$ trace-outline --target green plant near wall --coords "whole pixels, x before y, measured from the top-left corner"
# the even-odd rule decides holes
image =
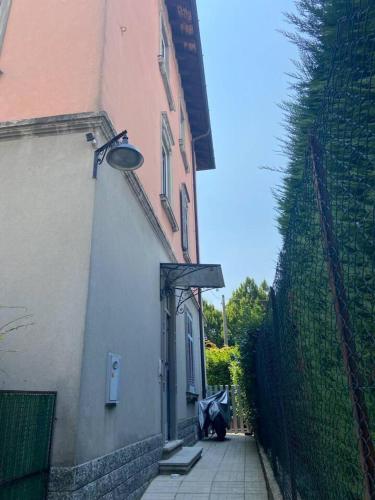
[[[206,348],[206,359],[207,381],[209,385],[229,385],[233,384],[232,374],[235,373],[239,365],[239,349],[235,346],[229,347],[227,346],[219,348],[215,346],[214,347]]]

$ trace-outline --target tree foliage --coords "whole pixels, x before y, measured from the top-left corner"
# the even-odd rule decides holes
[[[233,293],[227,305],[227,318],[230,343],[239,345],[244,337],[250,332],[255,331],[260,325],[263,319],[266,301],[267,301],[268,287],[267,283],[264,281],[258,286],[252,278],[247,277]]]
[[[348,15],[352,5],[360,5],[360,0],[296,0],[296,13],[286,13],[286,18],[291,27],[291,31],[284,33],[289,40],[296,45],[299,51],[299,59],[295,63],[295,71],[291,76],[291,99],[281,105],[284,112],[284,125],[286,132],[286,139],[282,141],[282,150],[289,159],[281,187],[277,195],[278,211],[278,223],[281,234],[286,238],[292,211],[304,172],[306,148],[309,142],[310,135],[322,110],[322,103],[328,82],[331,76],[332,64],[332,54],[334,53],[340,21]],[[336,101],[339,105],[339,94]]]
[[[349,355],[356,360],[359,380],[362,376],[366,382],[358,384],[364,398],[364,413],[369,415],[370,435],[374,436],[374,424],[370,417],[375,414],[374,371],[374,327],[373,307],[375,294],[374,253],[374,219],[375,97],[374,78],[375,2],[368,0],[297,0],[297,13],[287,16],[295,31],[287,36],[301,49],[293,84],[294,99],[285,105],[287,137],[283,148],[289,159],[278,200],[280,229],[284,240],[274,287],[276,294],[274,306],[257,342],[257,365],[259,425],[261,441],[269,450],[279,470],[288,470],[287,451],[276,444],[282,427],[279,399],[282,394],[288,432],[292,430],[292,459],[299,495],[303,498],[362,498],[363,479],[359,464],[357,439],[353,431],[355,427],[340,344],[337,340],[337,314],[332,305],[334,298],[329,286],[330,277],[327,271],[327,254],[335,254],[344,279],[345,297],[353,343]],[[326,254],[322,244],[321,207],[317,203],[314,184],[311,143],[315,159],[319,158],[325,175],[317,174],[328,192],[324,210],[331,211],[332,221],[328,222],[334,235]]]
[[[226,346],[220,348],[216,347],[206,348],[206,359],[207,381],[209,385],[230,385],[233,383],[231,374],[234,372],[239,361],[239,351],[237,347],[234,346],[230,347]]]
[[[222,312],[213,305],[204,300],[203,301],[203,312],[205,320],[205,335],[207,339],[218,347],[223,347],[223,321]]]
[[[204,310],[207,322],[206,333],[208,340],[206,347],[207,380],[209,385],[236,385],[240,387],[238,405],[238,411],[242,412],[245,420],[250,421],[252,416],[253,382],[253,354],[256,330],[260,327],[264,317],[268,291],[268,285],[264,280],[259,286],[252,278],[247,277],[233,293],[227,304],[227,318],[229,337],[231,346],[219,348],[211,343],[222,345],[223,341],[222,322],[222,313],[206,302]]]
[[[254,370],[253,365],[253,353],[255,345],[256,332],[263,322],[269,287],[264,280],[259,286],[251,277],[247,277],[233,293],[227,305],[227,310],[228,328],[231,342],[237,346],[239,354],[239,361],[238,365],[233,367],[231,372],[232,376],[232,383],[240,387],[241,401],[239,401],[240,406],[246,420],[251,422],[252,418],[253,394],[254,393],[253,386],[254,382],[253,375]]]

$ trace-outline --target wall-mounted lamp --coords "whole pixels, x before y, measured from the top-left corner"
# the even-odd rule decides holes
[[[103,162],[105,157],[107,156],[107,161],[112,167],[121,171],[128,171],[137,169],[144,163],[144,157],[136,147],[128,143],[127,131],[125,130],[113,138],[94,152],[93,178],[97,179],[97,172],[98,168]]]

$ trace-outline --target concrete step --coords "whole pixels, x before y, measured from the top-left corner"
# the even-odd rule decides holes
[[[174,454],[180,450],[182,448],[183,440],[172,440],[174,441],[169,441],[164,444],[162,457],[164,460],[169,458]]]
[[[182,447],[181,450],[176,453],[172,456],[167,459],[162,459],[159,463],[159,474],[170,474],[174,473],[183,474],[187,474],[197,461],[198,461],[202,454],[203,448],[199,446],[193,446],[191,447]]]

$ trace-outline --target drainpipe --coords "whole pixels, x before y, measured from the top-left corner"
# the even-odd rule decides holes
[[[209,128],[206,133],[203,134],[192,139],[192,162],[194,195],[194,199],[195,231],[196,236],[195,240],[196,244],[196,253],[197,263],[200,264],[199,245],[198,216],[197,203],[196,175],[195,148],[195,142],[199,140],[208,136],[211,132],[211,128]],[[205,363],[204,340],[204,330],[202,308],[202,299],[200,290],[198,291],[199,313],[200,337],[201,367],[202,381],[202,397],[205,398],[206,396],[206,382]]]

